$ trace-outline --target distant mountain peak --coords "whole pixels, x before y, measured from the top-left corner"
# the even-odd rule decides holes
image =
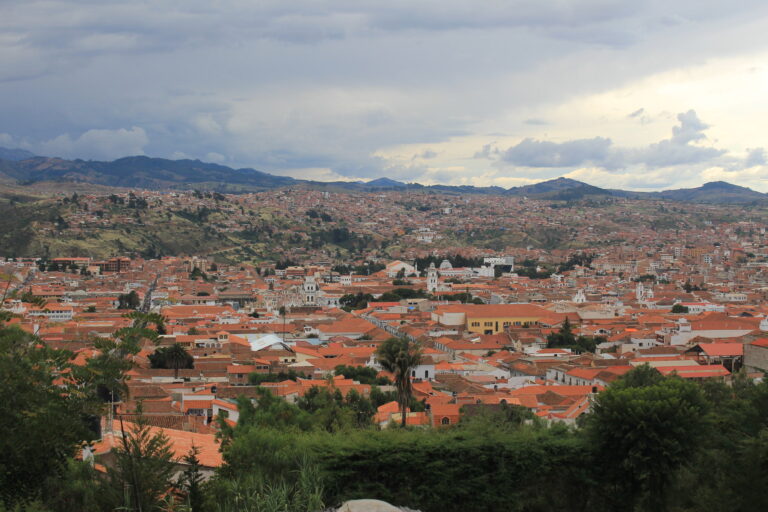
[[[740,186],[723,181],[715,181],[709,182],[703,184],[699,189],[706,190],[715,190],[719,189],[726,190],[752,190],[747,187]]]
[[[366,187],[386,188],[393,187],[406,187],[406,184],[386,177],[382,177],[370,181],[365,183]]]
[[[36,155],[26,150],[17,148],[8,148],[0,147],[0,159],[4,160],[15,161],[20,161],[32,158],[34,158]]]

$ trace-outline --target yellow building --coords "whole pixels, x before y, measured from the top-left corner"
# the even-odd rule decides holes
[[[431,314],[433,320],[447,327],[462,327],[467,331],[479,334],[496,334],[512,328],[527,326],[537,326],[541,324],[542,320],[551,321],[556,315],[550,311],[539,306],[527,304],[511,304],[489,305],[463,304],[440,306]]]

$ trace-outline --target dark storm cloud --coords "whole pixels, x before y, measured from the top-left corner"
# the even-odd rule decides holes
[[[754,49],[764,41],[764,29],[742,30],[768,9],[766,3],[750,0],[733,4],[720,1],[528,0],[423,0],[343,0],[323,2],[308,0],[188,0],[169,2],[141,0],[3,0],[0,9],[0,138],[35,151],[88,158],[115,158],[134,151],[158,156],[225,157],[225,163],[274,171],[324,167],[351,177],[372,177],[390,171],[400,177],[416,179],[423,167],[395,165],[381,156],[382,149],[415,143],[434,148],[429,168],[437,168],[447,153],[436,145],[460,136],[505,133],[529,139],[504,157],[541,166],[584,161],[612,168],[633,161],[707,161],[717,149],[696,147],[701,128],[690,118],[670,140],[626,152],[602,137],[559,143],[537,140],[545,123],[557,131],[558,117],[545,114],[545,106],[622,86],[644,77],[706,59]],[[498,158],[498,148],[488,146],[472,163],[482,166],[481,158]]]

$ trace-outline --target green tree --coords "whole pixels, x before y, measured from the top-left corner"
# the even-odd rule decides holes
[[[378,372],[374,368],[361,366],[359,367],[355,366],[337,365],[334,370],[334,374],[338,376],[341,375],[348,379],[351,379],[362,384],[377,385],[387,385],[391,384],[390,378],[384,377],[377,377]]]
[[[137,309],[140,305],[140,300],[135,290],[131,290],[128,294],[122,294],[118,296],[118,309]]]
[[[199,448],[193,445],[189,452],[180,461],[186,466],[183,472],[179,475],[176,486],[183,495],[185,504],[190,512],[203,512],[207,509],[205,501],[205,495],[203,487],[204,479],[201,468],[200,462],[198,458]]]
[[[55,512],[69,512],[96,511],[103,510],[99,474],[93,466],[91,462],[69,459],[64,473],[60,477],[48,478],[43,493],[43,502]]]
[[[599,337],[585,336],[581,335],[577,337],[572,331],[570,321],[566,318],[558,332],[547,335],[547,348],[568,348],[578,353],[587,352],[595,352],[597,345],[607,340],[603,337]]]
[[[340,298],[339,302],[343,309],[348,311],[367,308],[368,302],[373,301],[373,296],[370,294],[363,294],[361,291],[356,294],[346,294]]]
[[[32,294],[32,292],[28,290],[22,294],[19,298],[22,302],[30,303],[39,307],[43,307],[48,302],[42,297],[36,296]]]
[[[162,498],[173,485],[171,478],[174,472],[173,454],[168,439],[161,430],[155,430],[148,424],[139,407],[139,415],[134,423],[125,423],[121,421],[122,440],[115,452],[115,463],[107,470],[107,481],[104,487],[105,498],[111,503],[114,508],[126,511],[153,511],[161,509]]]
[[[146,329],[153,328],[158,335],[166,334],[165,326],[166,318],[162,315],[158,313],[147,313],[139,311],[133,311],[123,316],[133,320],[132,327],[139,329]]]
[[[351,426],[354,422],[354,413],[344,406],[344,398],[339,390],[331,391],[330,389],[313,386],[297,401],[297,406],[311,415],[313,424],[318,427],[330,432],[338,431]]]
[[[684,314],[689,312],[689,308],[678,303],[679,304],[674,304],[672,308],[671,309],[671,313],[676,314]]]
[[[194,368],[194,359],[180,343],[175,343],[168,347],[161,347],[155,350],[155,352],[149,356],[150,363],[152,368],[174,369],[174,378],[178,380],[178,374],[180,369],[189,369]]]
[[[82,378],[87,370],[72,365],[70,361],[72,354],[66,351],[49,349],[40,339],[15,327],[0,327],[0,430],[3,434],[0,438],[0,502],[10,506],[39,496],[46,479],[60,476],[67,470],[67,460],[75,453],[79,442],[93,439],[95,434],[89,423],[93,417],[101,412],[102,406],[96,397],[95,388]]]
[[[396,388],[402,416],[401,425],[406,426],[406,410],[412,397],[411,373],[419,364],[421,360],[421,353],[420,346],[406,338],[390,338],[381,344],[377,351],[377,358],[380,365],[394,375],[394,384]]]
[[[552,333],[547,336],[547,347],[549,348],[570,347],[576,343],[576,336],[573,334],[571,324],[567,316],[560,329],[557,333]]]
[[[587,422],[588,434],[594,449],[595,459],[592,463],[600,471],[605,492],[600,494],[607,500],[606,506],[632,510],[638,505],[643,510],[666,510],[668,492],[678,470],[689,462],[701,439],[706,436],[708,405],[701,390],[695,383],[676,377],[653,376],[654,370],[642,367],[629,373],[597,396],[593,405],[593,410]]]

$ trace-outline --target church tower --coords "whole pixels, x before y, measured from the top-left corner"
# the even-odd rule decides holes
[[[438,285],[438,273],[435,267],[434,263],[431,263],[427,271],[427,291],[431,293],[437,291]]]

